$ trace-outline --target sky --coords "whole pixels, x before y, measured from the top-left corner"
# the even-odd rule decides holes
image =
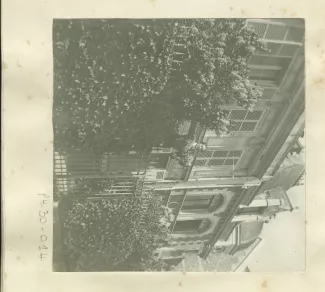
[[[248,266],[252,272],[277,272],[304,271],[305,267],[305,212],[305,186],[297,186],[288,190],[287,193],[291,201],[293,207],[299,207],[299,209],[292,212],[279,213],[276,218],[271,220],[269,224],[264,224],[263,230],[260,236],[262,241],[249,257],[243,267]]]

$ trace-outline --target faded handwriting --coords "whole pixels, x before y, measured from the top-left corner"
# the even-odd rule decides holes
[[[46,235],[47,231],[46,225],[48,222],[49,211],[48,209],[50,204],[49,203],[49,195],[45,194],[39,194],[37,195],[41,196],[40,203],[40,207],[38,211],[40,226],[41,224],[41,232],[39,238],[39,243],[38,247],[39,251],[39,257],[41,261],[43,261],[47,258],[48,252],[48,242],[49,238],[47,234]]]

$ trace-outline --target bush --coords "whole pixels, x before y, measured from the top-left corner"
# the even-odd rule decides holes
[[[95,201],[84,200],[74,201],[64,221],[64,243],[70,254],[70,261],[75,271],[105,271],[134,270],[136,266],[137,269],[144,270],[167,269],[167,266],[161,261],[155,258],[154,254],[158,248],[165,246],[168,242],[169,227],[172,221],[171,213],[168,209],[162,206],[160,197],[151,190],[146,192],[139,197],[130,197],[122,199],[97,200]]]

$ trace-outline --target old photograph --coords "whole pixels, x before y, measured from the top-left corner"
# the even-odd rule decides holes
[[[216,272],[303,271],[305,267],[305,30],[304,20],[294,18],[253,19],[85,19],[53,19],[53,26],[53,244],[53,272],[106,272],[159,271]]]

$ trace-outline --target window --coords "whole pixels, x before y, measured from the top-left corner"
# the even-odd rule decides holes
[[[208,230],[211,226],[211,221],[207,218],[203,218],[205,219],[186,220],[182,221],[176,221],[176,223],[173,230],[173,233],[190,234],[198,234],[203,233]]]
[[[264,35],[266,31],[267,27],[267,23],[257,22],[248,22],[248,25],[252,26],[253,27],[254,27],[256,33],[259,37],[260,38],[264,38]]]
[[[265,207],[247,207],[243,208],[242,207],[239,211],[238,209],[237,215],[258,215],[263,213],[263,211],[267,208]]]
[[[158,180],[163,180],[164,176],[165,171],[164,173],[164,171],[159,171],[158,173],[157,171],[156,178]]]
[[[195,231],[199,228],[202,221],[202,219],[198,219],[200,220],[195,220],[177,221],[176,223],[173,231],[175,232],[190,231]]]
[[[254,81],[257,80],[261,80],[272,81],[276,82],[280,70],[274,69],[269,69],[261,67],[257,68],[251,68],[249,74],[250,79]]]
[[[229,151],[225,150],[219,151],[206,150],[208,151],[203,151],[199,152],[195,162],[193,166],[207,166],[211,167],[226,166],[230,166],[235,165],[238,163],[243,151],[235,150],[237,151]]]
[[[299,46],[303,42],[304,34],[304,28],[300,26],[291,25],[287,25],[282,23],[273,23],[262,21],[248,21],[248,25],[253,26],[258,36],[266,41],[270,52],[261,52],[261,54],[266,55],[275,55],[283,57],[293,57]]]
[[[264,56],[258,55],[254,55],[250,58],[249,63],[249,67],[252,68],[257,68],[261,67],[268,68],[276,70],[277,69],[281,69],[278,67],[285,67],[289,64],[290,58],[286,58],[268,55],[262,55]]]
[[[257,130],[257,125],[258,127],[259,122],[263,116],[264,111],[262,110],[254,110],[250,112],[250,111],[239,109],[235,109],[229,111],[228,119],[232,121],[232,123],[230,127],[230,131],[233,132],[253,132]]]
[[[277,41],[283,41],[287,35],[287,31],[290,27],[285,24],[277,23],[271,23],[256,21],[249,21],[248,24],[249,25],[254,27],[255,31],[257,34],[261,39]],[[297,33],[294,34],[297,35]]]
[[[101,165],[102,169],[102,172],[106,173],[111,172],[135,172],[139,173],[145,171],[148,166],[149,159],[149,155],[145,154],[135,154],[117,155],[105,153],[102,157],[102,161]],[[84,167],[87,165],[88,169],[90,166],[90,161],[88,157],[84,155],[83,160],[80,164]],[[92,160],[96,162],[95,158]]]
[[[256,109],[252,111],[248,111],[244,109],[235,109],[229,110],[225,109],[228,118],[232,123],[230,126],[230,130],[233,132],[253,132],[257,130],[258,126],[264,115],[265,110],[260,109]],[[221,139],[217,137],[215,131],[211,130],[207,130],[205,134],[205,142],[208,142],[209,139],[215,139],[210,142],[211,146],[226,147],[234,147],[234,143],[237,146],[239,141],[228,137],[225,137]],[[268,87],[270,88],[265,88],[264,95],[263,93],[265,99],[271,99],[276,93],[276,88],[272,87]],[[265,84],[259,84],[259,86],[265,87]]]
[[[171,153],[154,153],[150,154],[149,166],[152,168],[165,169],[167,165],[170,154]]]
[[[182,207],[182,211],[195,210],[200,212],[203,211],[204,213],[213,212],[220,208],[220,207],[224,205],[225,201],[225,197],[224,196],[220,194],[216,194],[212,195],[200,194],[202,195],[188,195],[185,200]]]
[[[242,148],[244,147],[246,142],[246,138],[229,136],[227,137],[217,137],[215,132],[213,131],[206,131],[205,135],[204,140],[207,144],[208,149],[222,149],[220,148],[233,149],[235,146],[238,150],[238,148]]]
[[[285,38],[286,32],[288,28],[286,25],[279,24],[269,24],[265,33],[264,36],[265,39],[274,40],[282,40]]]
[[[302,42],[304,37],[304,29],[303,29],[300,27],[289,27],[286,35],[286,39],[287,41],[298,42]]]
[[[191,195],[187,196],[183,204],[182,209],[183,210],[193,210],[198,209],[207,210],[209,207],[211,203],[214,196],[215,195],[198,195],[194,196]]]

